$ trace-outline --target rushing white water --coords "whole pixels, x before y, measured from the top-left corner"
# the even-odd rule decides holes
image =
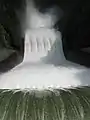
[[[83,67],[70,62],[66,61],[63,53],[61,36],[60,32],[56,31],[52,28],[56,21],[56,16],[51,14],[47,14],[43,15],[36,10],[33,5],[33,3],[31,7],[31,4],[28,4],[26,10],[26,29],[27,27],[25,34],[25,47],[24,60],[21,64],[17,66],[13,69],[7,73],[4,74],[0,76],[0,88],[7,88],[12,89],[19,88],[23,89],[24,88],[39,88],[39,89],[51,87],[68,87],[86,85],[90,85],[90,73],[89,75],[90,70]]]

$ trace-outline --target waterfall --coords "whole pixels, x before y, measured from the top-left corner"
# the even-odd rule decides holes
[[[54,25],[58,18],[56,14],[53,14],[56,12],[51,12],[51,10],[46,13],[48,14],[43,14],[39,13],[33,4],[34,3],[27,3],[27,5],[24,17],[26,16],[26,17],[23,24],[25,24],[22,26],[26,26],[25,29],[25,37],[24,48],[25,46],[24,53],[24,59],[22,63],[14,68],[10,71],[0,76],[0,88],[7,88],[11,89],[20,88],[20,89],[25,88],[35,88],[35,87],[40,89],[44,88],[48,88],[50,86],[54,88],[60,87],[64,87],[64,88],[86,85],[90,85],[89,74],[89,69],[83,67],[67,61],[64,56],[63,50],[62,46],[61,33],[53,28],[53,24]],[[53,7],[53,11],[57,8],[55,7]]]

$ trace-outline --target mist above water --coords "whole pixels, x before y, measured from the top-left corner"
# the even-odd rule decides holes
[[[47,12],[43,14],[39,12],[40,11],[36,9],[34,3],[31,1],[27,1],[26,14],[26,28],[29,29],[43,28],[41,27],[46,28],[52,28],[54,24],[55,24],[58,19],[57,12],[58,9],[55,5],[54,8],[50,8]]]

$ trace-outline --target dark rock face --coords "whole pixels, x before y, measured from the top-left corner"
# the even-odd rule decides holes
[[[82,51],[82,49],[87,48],[89,48],[90,46],[90,1],[86,0],[87,1],[80,1],[82,0],[78,1],[76,5],[68,15],[70,16],[68,18],[67,16],[66,24],[63,25],[65,25],[62,32],[63,47],[65,54],[67,60],[71,60],[72,61],[88,67],[90,67],[90,52],[86,53],[88,52]]]
[[[23,59],[24,39],[22,33],[20,20],[17,15],[15,11],[22,10],[24,5],[24,1],[22,0],[14,0],[16,1],[8,0],[1,0],[0,3],[0,49],[2,52],[0,53],[0,57],[1,55],[2,57],[3,51],[3,50],[7,52],[5,53],[9,55],[6,58],[4,54],[3,58],[1,57],[0,58],[1,58],[0,63],[0,72],[5,72],[9,70],[21,62]]]

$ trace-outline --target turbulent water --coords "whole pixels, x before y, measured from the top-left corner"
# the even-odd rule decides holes
[[[25,47],[24,60],[21,64],[17,66],[13,69],[7,73],[4,74],[0,76],[0,88],[14,88],[12,89],[19,88],[40,88],[55,87],[70,87],[75,86],[90,85],[90,70],[79,65],[66,61],[64,56],[62,46],[61,33],[53,28],[53,26],[57,20],[58,18],[55,13],[56,12],[51,12],[51,10],[56,11],[57,8],[55,7],[52,8],[47,14],[43,14],[39,13],[32,3],[27,3],[26,11],[24,16],[26,16],[26,20],[24,22],[26,23],[23,23],[25,27]]]
[[[32,91],[34,90],[23,90],[25,91],[19,90],[0,90],[0,116],[1,120],[39,120],[89,120],[90,118],[90,88],[88,87],[83,87],[85,88],[67,89],[59,89],[39,91],[38,90]]]

